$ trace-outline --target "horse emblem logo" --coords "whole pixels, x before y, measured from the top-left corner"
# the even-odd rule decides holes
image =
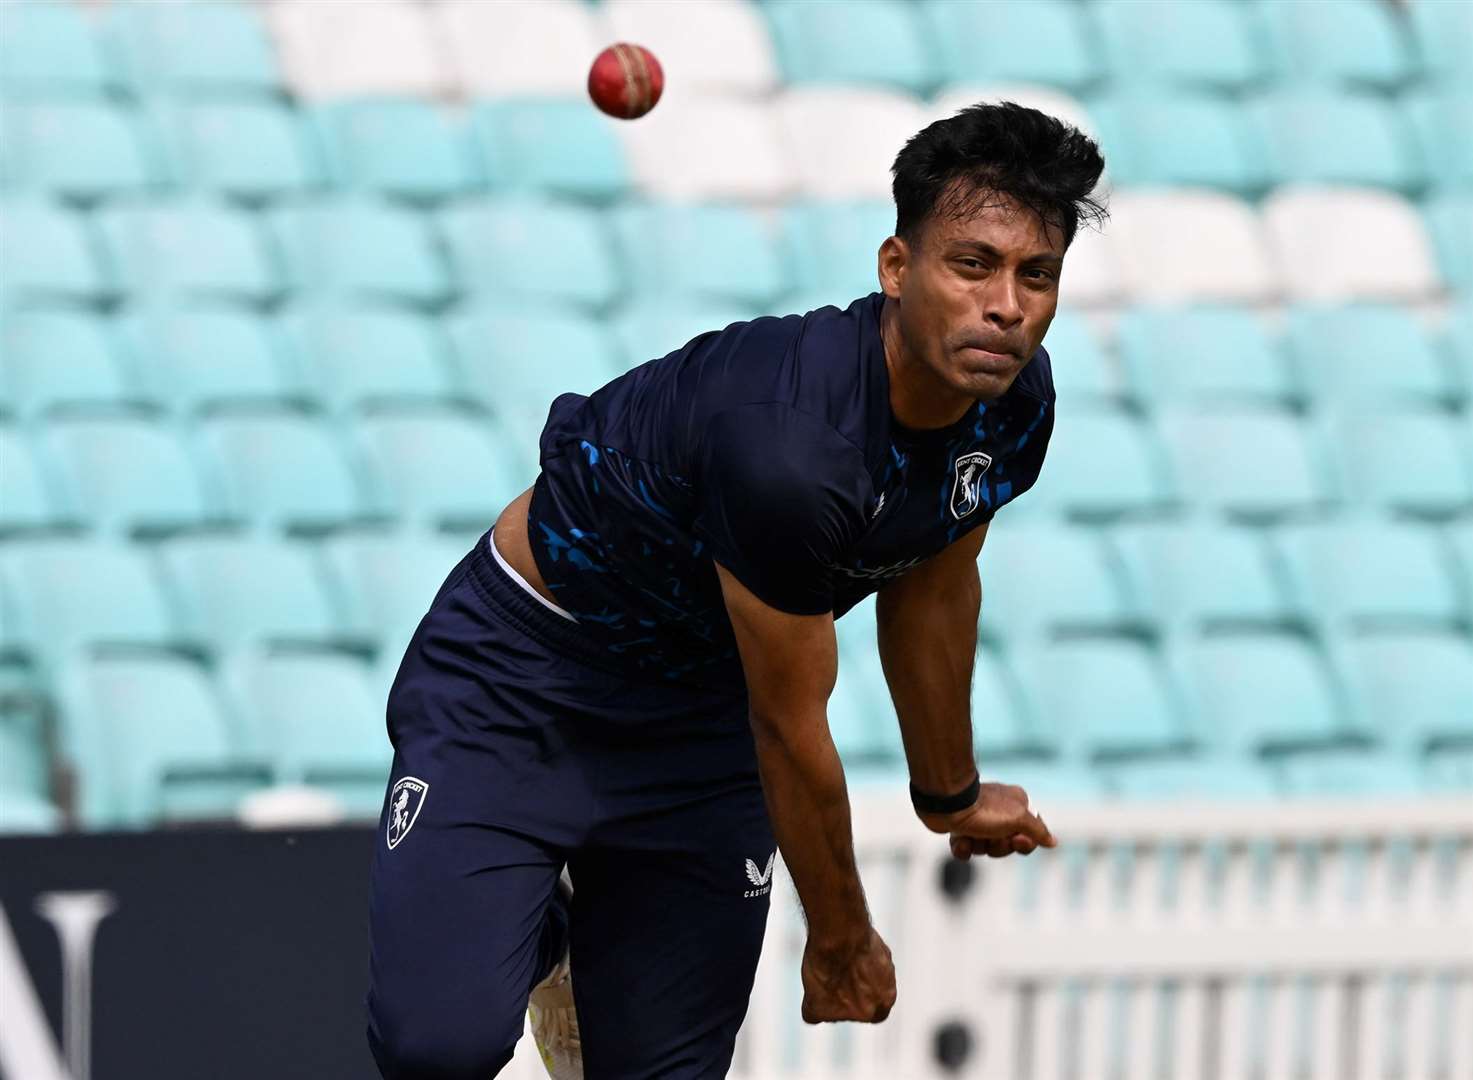
[[[982,451],[974,451],[958,457],[955,463],[954,485],[950,503],[950,509],[953,517],[959,520],[976,510],[982,504],[981,481],[993,461],[992,455]]]
[[[403,840],[412,827],[423,805],[429,786],[426,782],[414,777],[404,777],[395,783],[390,794],[390,804],[386,838],[388,848],[392,850]]]

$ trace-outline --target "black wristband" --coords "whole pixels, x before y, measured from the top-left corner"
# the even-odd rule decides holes
[[[977,774],[968,786],[960,792],[951,795],[939,796],[922,791],[911,781],[910,786],[910,794],[913,805],[918,813],[935,814],[946,814],[955,813],[970,807],[976,802],[981,787],[980,774]]]

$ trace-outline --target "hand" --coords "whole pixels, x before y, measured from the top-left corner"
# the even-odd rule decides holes
[[[1013,854],[1029,855],[1038,847],[1054,848],[1058,842],[1041,818],[1030,811],[1027,794],[1020,786],[984,782],[974,805],[951,815],[923,815],[922,820],[932,831],[949,833],[952,854],[965,862],[975,854],[998,858]]]
[[[806,946],[801,968],[801,975],[804,992],[801,1010],[802,1019],[809,1024],[838,1021],[881,1022],[889,1015],[896,999],[896,978],[890,950],[875,930],[869,927],[866,937],[856,947],[834,950],[817,947],[811,937]]]

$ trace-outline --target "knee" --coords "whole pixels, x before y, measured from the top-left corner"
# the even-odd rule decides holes
[[[421,1016],[407,1022],[402,1018],[391,1026],[369,1021],[368,1037],[372,1053],[385,1080],[488,1080],[497,1075],[512,1057],[515,1043],[522,1030],[520,1021],[513,1028],[478,1017]]]

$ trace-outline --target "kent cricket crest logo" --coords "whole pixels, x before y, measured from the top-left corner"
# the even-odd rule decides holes
[[[758,864],[749,858],[745,860],[746,875],[749,881],[754,887],[743,892],[744,898],[752,898],[766,895],[771,891],[776,855],[775,850],[769,857],[766,863],[765,869],[759,869]]]
[[[992,455],[982,451],[974,451],[958,457],[955,463],[954,483],[950,504],[951,513],[955,519],[960,520],[977,509],[982,504],[981,489],[982,478],[993,462]]]
[[[414,777],[403,777],[393,787],[390,794],[390,809],[386,834],[387,846],[391,851],[402,841],[413,826],[422,807],[429,788],[428,783]]]

